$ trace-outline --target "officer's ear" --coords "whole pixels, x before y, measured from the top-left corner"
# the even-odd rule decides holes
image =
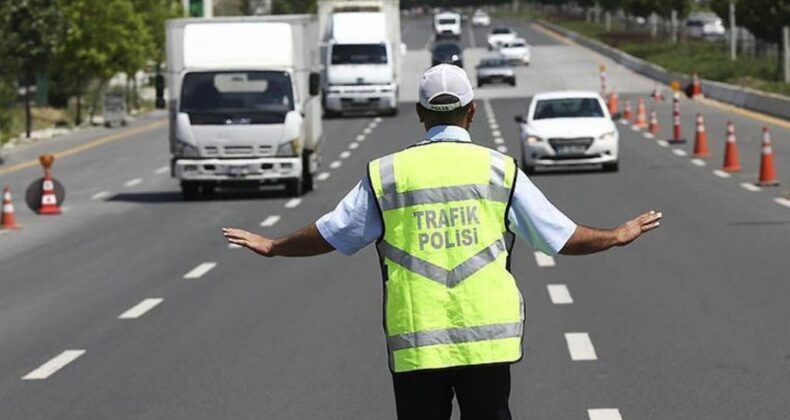
[[[476,102],[472,101],[466,115],[466,118],[467,126],[470,126],[473,121],[475,115],[477,110]]]
[[[424,114],[425,110],[418,101],[415,105],[416,112],[418,116],[419,120],[420,123],[424,123],[425,119],[425,115]]]

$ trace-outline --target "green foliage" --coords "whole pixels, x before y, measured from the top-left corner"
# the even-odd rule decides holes
[[[289,14],[310,13],[314,13],[317,9],[317,0],[273,0],[272,5],[272,14]]]

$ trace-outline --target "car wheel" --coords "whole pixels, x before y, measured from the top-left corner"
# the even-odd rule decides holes
[[[606,172],[618,172],[619,170],[619,162],[615,162],[611,163],[607,163],[603,164],[603,170]]]
[[[298,179],[290,179],[285,181],[285,185],[286,189],[285,192],[288,197],[301,197],[304,193],[304,181],[300,178]]]

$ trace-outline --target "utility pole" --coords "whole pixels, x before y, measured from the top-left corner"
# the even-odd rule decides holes
[[[784,83],[790,83],[790,26],[783,26],[782,31],[783,54],[784,60],[783,66],[784,68]]]
[[[671,12],[671,39],[672,43],[677,43],[678,41],[678,17],[677,10],[673,9]]]
[[[734,0],[730,0],[729,5],[729,19],[730,41],[730,57],[733,61],[737,59],[737,30],[735,9],[735,5]]]

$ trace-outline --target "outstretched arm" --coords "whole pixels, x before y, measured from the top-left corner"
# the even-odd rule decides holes
[[[229,243],[236,244],[247,248],[265,257],[282,256],[293,257],[318,255],[334,251],[334,247],[325,240],[313,222],[300,230],[276,239],[267,238],[241,229],[233,228],[223,228],[223,233]]]
[[[651,211],[635,218],[616,228],[610,230],[587,227],[579,225],[559,253],[566,255],[581,255],[594,253],[604,251],[615,246],[623,246],[627,245],[635,240],[644,233],[653,230],[659,226],[663,213]]]

